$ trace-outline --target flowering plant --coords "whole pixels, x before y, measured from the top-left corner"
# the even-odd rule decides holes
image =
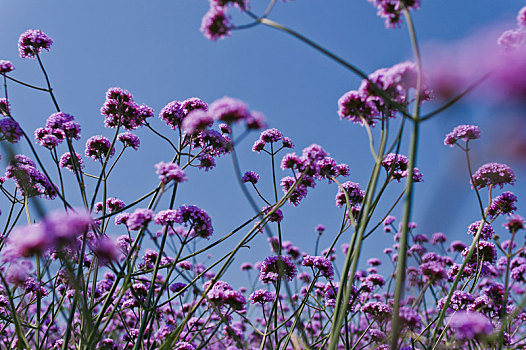
[[[526,221],[516,213],[518,197],[508,189],[519,180],[510,166],[492,161],[474,170],[472,157],[484,132],[476,125],[460,124],[446,135],[443,144],[465,155],[468,185],[476,201],[477,220],[465,223],[467,234],[462,242],[445,233],[423,234],[411,219],[415,205],[414,190],[426,179],[417,166],[420,139],[426,122],[451,107],[485,80],[508,88],[510,99],[524,97],[525,81],[513,74],[524,67],[526,8],[519,10],[517,28],[503,32],[498,42],[502,50],[491,62],[480,63],[486,71],[451,96],[451,86],[425,71],[412,17],[421,5],[419,0],[370,0],[389,29],[407,25],[415,58],[368,74],[299,33],[268,18],[276,0],[259,16],[245,0],[212,0],[200,27],[206,38],[214,41],[262,24],[291,35],[353,72],[362,80],[351,90],[333,99],[340,119],[367,133],[373,165],[366,183],[350,181],[350,166],[331,157],[327,149],[314,142],[293,153],[294,140],[278,129],[267,127],[272,121],[240,99],[225,96],[209,102],[197,97],[170,101],[156,114],[150,106],[137,103],[131,91],[110,86],[100,109],[106,135],[92,135],[82,146],[82,119],[62,111],[41,56],[52,49],[53,40],[41,30],[28,30],[21,35],[18,44],[20,57],[35,60],[45,79],[45,88],[14,78],[15,64],[3,59],[0,63],[4,97],[0,99],[0,139],[6,167],[0,186],[5,203],[0,241],[0,347],[14,349],[175,349],[179,350],[218,349],[519,349],[526,348],[526,285],[526,243],[519,240]],[[185,192],[193,177],[211,176],[222,158],[232,158],[235,176],[253,215],[240,223],[228,221],[231,229],[227,234],[215,225],[217,218]],[[314,228],[317,243],[307,250],[288,240],[287,211],[302,206],[317,188],[326,186],[335,193],[335,206],[340,209],[341,223],[331,235],[321,223]],[[142,130],[170,150],[170,158],[158,160],[150,172],[158,178],[146,194],[127,189],[133,200],[122,200],[111,185],[118,168],[143,147],[138,134]],[[9,97],[10,87],[19,85],[47,94],[56,110],[29,136]],[[272,169],[269,177],[252,170],[242,171],[238,155],[243,139],[253,137],[252,152]],[[365,243],[388,234],[394,243],[364,262]],[[261,259],[238,264],[236,260],[247,247],[260,249],[266,237],[271,251]],[[239,282],[228,273],[239,269],[250,278],[248,286],[235,287]],[[237,26],[230,14],[235,9],[253,21]],[[385,191],[398,190],[397,200],[390,204]],[[327,235],[330,242],[326,250],[319,247]],[[433,100],[449,99],[435,108]],[[497,222],[503,222],[502,235],[496,227]],[[401,208],[401,220],[392,215]],[[339,244],[343,255],[335,253]]]

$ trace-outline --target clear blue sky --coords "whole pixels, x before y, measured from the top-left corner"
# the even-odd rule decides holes
[[[18,58],[17,37],[27,29],[40,29],[55,40],[51,50],[42,55],[62,110],[73,115],[82,126],[82,138],[75,148],[82,153],[86,139],[95,134],[112,135],[113,130],[103,129],[103,119],[99,111],[106,90],[113,85],[132,91],[137,102],[149,105],[158,113],[168,102],[195,96],[209,102],[225,95],[239,98],[266,115],[270,126],[279,129],[296,143],[296,152],[313,143],[320,143],[336,160],[350,164],[351,175],[348,179],[365,185],[372,164],[363,128],[338,119],[336,101],[343,93],[358,86],[360,80],[340,66],[287,35],[263,26],[233,33],[232,37],[216,42],[207,41],[199,31],[201,18],[209,7],[206,0],[151,1],[121,0],[104,1],[28,0],[0,0],[0,59],[11,60],[16,66],[13,77],[42,86],[43,80],[35,61]],[[406,28],[387,30],[371,4],[364,0],[296,0],[285,3],[279,1],[270,18],[292,27],[368,72],[412,58]],[[468,187],[464,167],[458,152],[442,146],[443,136],[456,125],[478,121],[485,113],[472,106],[461,106],[424,125],[418,165],[424,175],[425,184],[418,184],[414,217],[425,234],[443,230],[451,237],[463,237],[465,227],[476,219],[475,199]],[[524,1],[454,0],[422,0],[422,8],[413,14],[421,43],[458,40],[487,25],[506,22],[513,28],[517,11],[524,5]],[[234,180],[230,159],[225,157],[211,173],[191,171],[189,181],[182,186],[178,202],[198,205],[207,210],[212,217],[217,234],[226,233],[252,213]],[[315,225],[324,224],[328,229],[321,246],[325,248],[338,226],[342,212],[333,204],[337,187],[323,184],[311,191],[301,207],[285,209],[284,236],[312,254]],[[151,189],[157,182],[153,164],[171,159],[168,147],[145,130],[138,130],[143,145],[138,153],[128,153],[110,185],[110,195],[119,197],[128,202]],[[49,96],[11,84],[10,97],[14,116],[30,134],[54,111]],[[269,191],[270,175],[268,159],[249,150],[257,135],[251,133],[239,147],[242,169],[259,171]],[[252,262],[265,258],[268,252],[265,235],[260,237],[249,254],[243,253],[238,263],[249,257]],[[488,161],[504,161],[481,146],[476,156],[476,166]],[[253,0],[254,11],[261,10],[267,3]],[[386,203],[402,189],[395,183]],[[152,123],[166,134],[170,131],[157,120]],[[509,164],[518,172],[522,164],[518,159]],[[246,23],[248,19],[235,14],[236,23]],[[516,190],[525,188],[520,175]],[[484,134],[490,136],[494,131],[487,129]]]

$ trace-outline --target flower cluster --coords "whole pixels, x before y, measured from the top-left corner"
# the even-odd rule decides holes
[[[160,162],[155,165],[156,171],[162,183],[166,184],[172,181],[176,183],[180,183],[185,181],[188,179],[184,171],[180,168],[178,164],[171,162],[167,163],[163,162]]]
[[[31,29],[33,30],[28,30],[20,35],[18,42],[18,46],[20,57],[25,58],[34,58],[45,49],[49,51],[49,49],[53,42],[52,39],[45,34],[40,30],[35,30]]]
[[[408,173],[408,160],[406,156],[400,154],[390,153],[383,157],[382,165],[386,171],[387,175],[399,182],[401,178],[407,177]],[[413,168],[413,182],[423,182],[423,177],[418,168]]]
[[[295,206],[299,205],[300,201],[307,195],[308,188],[314,188],[316,184],[316,180],[320,180],[327,179],[330,183],[333,178],[340,176],[349,176],[349,166],[346,164],[337,164],[333,158],[329,157],[327,152],[320,146],[316,144],[313,144],[303,149],[301,157],[294,153],[290,153],[284,156],[281,163],[281,168],[284,170],[289,169],[293,171],[294,177],[288,176],[281,179],[281,186],[284,193],[287,193],[293,186],[297,187],[290,193],[289,202]]]
[[[371,3],[377,8],[377,15],[385,19],[385,27],[390,28],[399,27],[402,20],[402,13],[404,9],[410,10],[411,9],[418,9],[420,5],[420,0],[367,0]]]
[[[367,124],[373,126],[381,119],[395,117],[399,107],[393,105],[393,102],[401,106],[406,106],[410,101],[409,91],[417,88],[417,69],[414,63],[407,61],[393,66],[389,68],[383,68],[376,71],[369,75],[368,78],[363,80],[358,90],[352,90],[342,95],[338,101],[338,114],[341,119],[345,119],[362,125]],[[420,93],[421,95],[421,100],[429,99],[429,94],[423,86]]]
[[[482,165],[473,175],[473,181],[472,185],[478,189],[491,186],[495,187],[497,186],[501,188],[506,184],[510,184],[512,185],[515,183],[516,179],[515,175],[511,168],[505,164],[502,164],[493,162]]]
[[[49,180],[45,174],[37,170],[35,163],[28,157],[23,155],[15,155],[14,158],[6,169],[5,177],[8,179],[13,179],[18,189],[20,189],[21,193],[24,197],[44,196],[49,199],[54,199],[57,195],[57,191],[55,185]]]
[[[140,105],[135,102],[131,93],[124,89],[117,87],[111,87],[106,93],[106,99],[101,109],[101,114],[105,117],[104,122],[106,127],[115,128],[121,126],[128,130],[136,129],[145,123],[147,118],[153,117],[153,110],[149,107],[143,104]]]
[[[196,97],[192,97],[183,101],[179,101],[175,100],[167,104],[161,111],[158,117],[165,122],[171,129],[175,130],[181,127],[183,121],[189,113],[195,110],[201,110],[205,112],[208,110],[208,105],[203,101]]]
[[[112,157],[115,153],[115,149],[116,148],[112,147],[110,140],[105,137],[101,135],[96,135],[88,139],[86,143],[85,155],[91,158],[96,161],[102,161],[103,158]]]

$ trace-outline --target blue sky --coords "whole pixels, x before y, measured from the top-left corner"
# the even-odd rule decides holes
[[[114,0],[110,1],[20,0],[0,0],[0,59],[11,60],[16,66],[13,77],[42,86],[44,82],[35,61],[18,58],[17,37],[27,29],[40,29],[55,40],[51,50],[42,55],[60,105],[63,111],[74,115],[83,128],[82,139],[76,144],[77,151],[83,151],[85,142],[91,135],[102,134],[110,137],[114,131],[103,128],[103,119],[99,111],[108,87],[119,86],[132,92],[137,102],[149,105],[158,113],[168,102],[196,96],[210,102],[225,95],[239,98],[266,115],[270,127],[278,128],[295,142],[297,152],[314,142],[322,145],[336,160],[350,164],[351,176],[347,179],[365,185],[372,165],[364,128],[338,119],[336,101],[344,93],[359,86],[359,78],[293,38],[268,27],[259,26],[248,30],[234,32],[230,38],[216,42],[207,41],[199,31],[201,18],[208,9],[207,0],[158,1]],[[387,30],[371,4],[364,0],[296,0],[284,3],[279,1],[270,18],[295,29],[368,72],[412,58],[406,27]],[[456,125],[475,122],[490,126],[487,109],[471,105],[462,105],[423,125],[418,165],[426,181],[417,187],[414,220],[420,223],[419,232],[428,233],[443,231],[453,238],[463,237],[466,226],[477,219],[474,194],[470,190],[459,151],[442,146],[443,136]],[[505,23],[514,26],[516,13],[524,5],[524,1],[454,0],[423,0],[422,8],[413,14],[421,44],[459,40],[487,25]],[[182,186],[178,203],[195,204],[207,210],[212,217],[217,234],[226,233],[252,213],[235,182],[230,159],[225,157],[211,173],[191,171],[189,181]],[[311,253],[315,238],[314,227],[323,223],[328,229],[322,244],[323,249],[330,241],[341,220],[342,211],[334,206],[335,185],[319,184],[299,208],[285,207],[284,237]],[[128,202],[153,188],[157,180],[153,164],[171,159],[169,149],[146,130],[138,130],[143,145],[138,153],[127,154],[110,185],[110,193]],[[54,111],[49,96],[11,84],[9,88],[13,114],[30,135]],[[248,136],[238,149],[243,171],[254,170],[262,175],[265,190],[270,191],[270,175],[268,159],[249,151],[258,134]],[[248,253],[242,253],[240,260],[261,260],[268,254],[263,235]],[[475,149],[475,167],[489,161],[504,161],[481,143],[480,150]],[[385,209],[401,190],[403,185],[394,184],[386,199]],[[375,240],[366,244],[365,256],[370,257],[379,243]],[[253,0],[251,6],[257,12],[267,6],[265,2]],[[513,158],[509,163],[518,173],[524,162]],[[151,123],[166,134],[170,131],[157,119]],[[249,19],[239,15],[233,10],[236,23],[246,23]],[[390,244],[389,238],[379,231],[377,238],[385,241],[382,246]],[[524,189],[525,182],[520,176],[515,190]],[[489,139],[496,130],[490,127],[483,132]]]

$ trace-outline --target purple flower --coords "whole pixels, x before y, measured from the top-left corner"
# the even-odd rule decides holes
[[[252,304],[258,303],[263,304],[267,303],[268,302],[273,302],[275,298],[275,294],[266,290],[262,289],[260,289],[255,291],[250,295],[249,299],[250,299]]]
[[[355,90],[351,90],[340,97],[338,101],[338,114],[341,119],[346,119],[354,123],[358,123],[362,125],[366,124],[374,126],[379,115],[375,105],[366,95],[359,91]]]
[[[118,135],[117,139],[121,142],[122,142],[124,147],[130,147],[136,150],[138,149],[140,145],[140,141],[139,137],[129,132],[125,132]]]
[[[131,93],[124,89],[117,87],[111,87],[106,93],[106,99],[101,109],[101,113],[105,118],[105,126],[112,128],[122,126],[129,131],[137,128],[144,124],[145,119],[153,117],[153,110],[149,107],[145,105],[139,105],[134,101]]]
[[[478,221],[471,224],[468,229],[468,234],[475,236],[482,223],[482,228],[481,233],[481,238],[485,240],[489,240],[493,237],[494,231],[491,225],[485,222],[483,224],[482,221]]]
[[[480,138],[481,131],[479,127],[474,125],[460,125],[455,127],[451,132],[447,134],[444,140],[444,145],[448,145],[452,147],[458,140],[462,140],[466,142],[466,143],[470,140],[472,140]]]
[[[250,115],[245,119],[246,128],[249,130],[259,130],[267,127],[266,118],[263,114],[263,113],[256,111],[251,111]],[[286,147],[285,144],[284,147]]]
[[[196,236],[208,239],[213,233],[212,221],[208,214],[203,210],[195,206],[191,205],[184,205],[178,208],[179,215],[177,219],[176,223],[183,224],[188,227],[191,227],[193,236]]]
[[[187,115],[183,108],[181,101],[172,101],[164,107],[161,111],[159,115],[160,119],[164,121],[169,127],[175,130],[180,127],[183,119]]]
[[[471,257],[469,263],[472,264],[478,265],[482,262],[494,263],[497,257],[497,253],[496,248],[494,243],[483,241],[479,241],[477,247]],[[461,254],[464,257],[466,257],[469,250],[470,249],[466,247]]]
[[[187,114],[194,110],[200,109],[206,111],[208,110],[208,106],[207,103],[196,97],[192,97],[187,99],[182,102],[182,106],[186,114]]]
[[[17,143],[22,136],[22,131],[18,123],[10,118],[5,118],[0,120],[0,141],[6,141],[12,143]]]
[[[504,227],[510,231],[511,233],[515,233],[516,232],[520,229],[524,229],[525,225],[525,220],[519,215],[515,214],[515,215],[510,216],[504,225]]]
[[[179,212],[176,210],[170,209],[166,209],[168,210],[164,210],[157,213],[154,218],[154,222],[159,225],[167,225],[175,223],[179,221]]]
[[[345,194],[341,187],[343,188],[347,194],[351,207],[361,203],[365,195],[365,192],[359,188],[359,184],[349,181],[344,183],[340,186],[336,195],[336,205],[339,207],[346,205],[346,201]]]
[[[402,327],[407,327],[413,330],[417,330],[420,329],[421,325],[421,319],[417,311],[417,310],[411,308],[406,306],[404,306],[399,309],[399,316]]]
[[[65,136],[64,132],[59,129],[43,128],[39,128],[35,130],[35,141],[42,146],[50,149],[54,148],[60,144],[64,140]]]
[[[480,167],[473,175],[473,184],[472,184],[475,188],[480,189],[489,186],[499,186],[501,189],[505,184],[509,184],[513,185],[516,180],[516,178],[511,168],[505,164],[495,163],[487,163]]]
[[[471,340],[476,339],[480,340],[484,338],[492,332],[494,327],[489,319],[484,315],[477,312],[459,311],[452,315],[448,323],[455,335],[460,340]]]
[[[0,60],[0,73],[4,74],[12,71],[15,69],[13,65],[10,61],[4,60]]]
[[[91,158],[96,161],[100,161],[104,158],[108,156],[110,157],[114,155],[115,151],[114,147],[112,147],[110,152],[111,142],[107,138],[101,135],[96,135],[88,139],[86,143],[86,148],[85,152],[86,156]]]
[[[249,182],[253,184],[256,184],[259,180],[260,176],[255,172],[253,171],[249,171],[245,173],[242,178],[242,182],[245,183]]]
[[[0,98],[0,115],[7,116],[9,116],[11,112],[11,109],[9,101],[5,98]]]
[[[53,42],[51,38],[50,38],[40,30],[28,30],[21,34],[18,41],[18,45],[20,57],[24,58],[28,57],[33,59],[37,54],[41,53],[43,49],[49,50],[50,47]]]
[[[21,194],[28,197],[45,195],[49,199],[54,199],[57,195],[56,186],[52,184],[48,178],[43,173],[36,169],[36,166],[34,162],[26,156],[22,155],[15,155],[13,159],[6,169],[6,178],[14,180],[17,187],[21,190]]]
[[[156,174],[158,174],[160,179],[162,183],[166,184],[172,181],[179,183],[184,182],[188,179],[184,171],[180,168],[178,164],[170,162],[170,163],[160,162],[155,165],[156,170]]]
[[[497,41],[498,45],[502,47],[506,50],[511,50],[516,49],[520,47],[524,44],[526,37],[525,32],[519,29],[520,30],[508,30],[504,32],[500,36]]]
[[[526,6],[520,9],[518,13],[517,18],[518,25],[522,27],[526,27]]]
[[[371,3],[377,8],[377,15],[384,19],[386,28],[394,28],[400,26],[402,19],[402,11],[404,7],[408,9],[418,9],[420,5],[420,0],[367,0]]]
[[[329,280],[333,280],[332,279],[334,275],[334,272],[332,264],[329,259],[325,258],[321,256],[313,256],[307,255],[303,257],[302,266],[305,266],[315,268],[319,270],[321,274]]]
[[[46,216],[39,224],[19,228],[8,238],[18,253],[22,256],[29,256],[35,254],[41,254],[45,249],[52,248],[56,248],[61,245],[73,242],[79,235],[86,233],[90,226],[93,225],[93,220],[90,214],[83,209],[65,211],[56,211]]]
[[[145,209],[137,209],[127,218],[126,223],[127,227],[132,231],[139,230],[144,227],[153,219],[154,215],[153,210],[144,208]]]
[[[201,109],[197,109],[188,114],[182,123],[182,128],[185,133],[189,134],[193,134],[199,131],[204,130],[212,125],[214,121],[213,117],[206,111]]]
[[[362,307],[362,311],[365,313],[370,314],[374,319],[379,321],[381,322],[391,317],[393,311],[391,307],[388,305],[381,302],[368,302]]]
[[[437,244],[446,242],[447,238],[446,235],[441,232],[437,232],[432,235],[432,244],[435,245]]]
[[[259,278],[262,282],[267,283],[275,282],[279,279],[285,279],[290,281],[296,276],[297,270],[295,265],[288,257],[284,256],[269,256],[262,262],[260,270]]]
[[[316,232],[321,236],[323,232],[324,232],[326,228],[322,225],[320,224],[315,227],[315,232]]]
[[[174,350],[196,350],[196,348],[193,344],[186,342],[177,342],[175,345]]]
[[[488,213],[489,217],[495,217],[501,214],[509,214],[513,212],[517,209],[515,205],[517,198],[512,192],[508,191],[503,193],[497,197],[493,199],[492,203],[489,208]]]
[[[230,22],[230,17],[227,15],[222,7],[212,5],[209,10],[202,19],[200,30],[204,33],[205,37],[213,41],[223,38],[230,35],[232,25]]]
[[[280,222],[283,220],[283,216],[282,211],[278,208],[269,216],[268,220],[271,222]],[[262,210],[263,214],[267,214],[274,208],[271,206],[265,206]]]
[[[61,156],[59,164],[61,168],[65,168],[71,171],[72,172],[74,172],[75,166],[73,163],[73,160],[71,156],[71,153],[67,152]],[[84,169],[84,164],[80,154],[79,154],[75,152],[75,154],[77,161],[77,165],[80,169]]]
[[[125,203],[121,200],[117,198],[111,197],[106,200],[106,206],[109,212],[112,213],[120,210],[124,208],[125,207]]]
[[[241,120],[245,120],[250,117],[250,112],[246,104],[241,100],[225,96],[215,101],[210,105],[210,109],[209,111],[212,116],[214,120],[229,123],[233,123],[237,122]]]
[[[266,143],[277,142],[283,138],[283,134],[278,130],[274,128],[270,129],[268,129],[264,131],[260,134],[260,140]]]
[[[80,125],[75,122],[73,116],[62,112],[58,112],[53,114],[47,119],[46,124],[46,128],[56,129],[62,131],[66,137],[78,140],[81,136],[81,129]]]

